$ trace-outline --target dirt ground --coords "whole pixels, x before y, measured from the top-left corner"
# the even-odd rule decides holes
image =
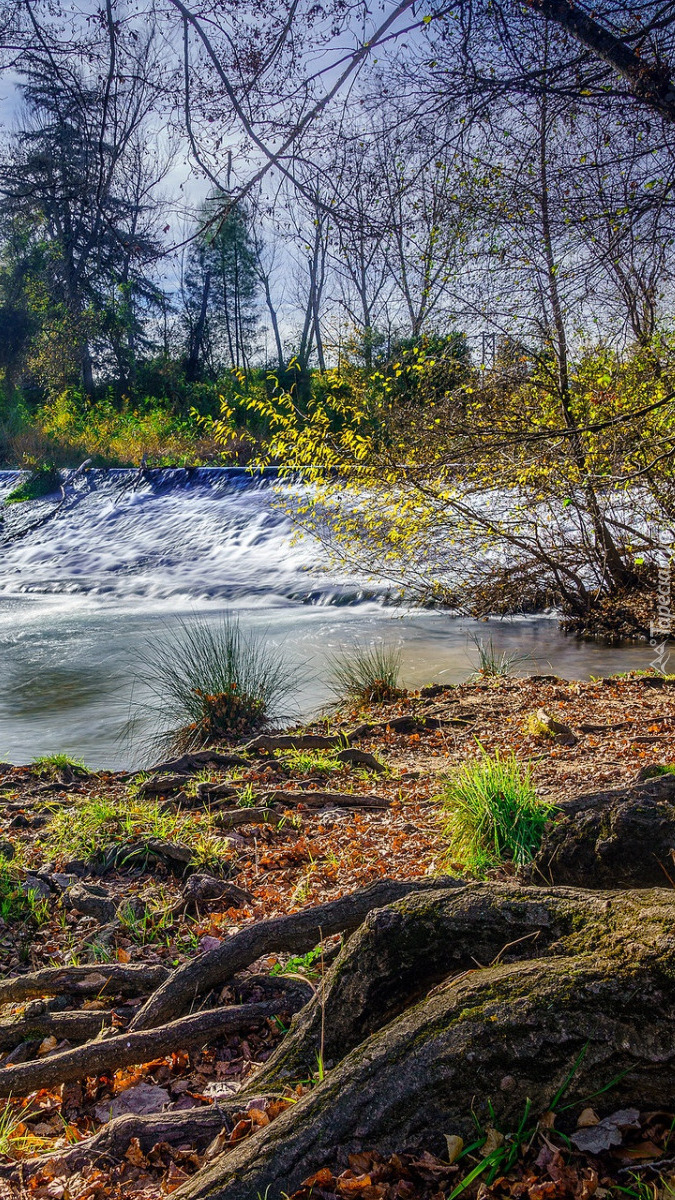
[[[52,966],[147,963],[172,969],[254,923],[331,900],[379,879],[413,879],[449,869],[438,799],[446,775],[484,752],[512,753],[531,766],[538,794],[550,802],[632,782],[645,765],[675,763],[675,682],[642,675],[581,682],[541,677],[487,679],[409,694],[394,704],[332,714],[303,732],[326,736],[370,724],[351,743],[377,760],[375,767],[340,762],[333,751],[249,753],[237,768],[206,764],[181,785],[162,786],[172,775],[91,773],[58,761],[22,766],[0,765],[0,979],[8,980]],[[282,1038],[286,1022],[276,1018],[192,1050],[178,1048],[158,1059],[0,1102],[0,1195],[71,1200],[108,1196],[150,1200],[175,1190],[215,1151],[207,1146],[161,1144],[146,1154],[132,1142],[122,1159],[73,1172],[58,1165],[67,1149],[105,1126],[111,1115],[196,1109],[233,1096]],[[657,1170],[640,1164],[670,1160],[669,1142],[675,1123],[670,1114],[639,1114],[611,1152],[589,1156],[556,1139],[555,1129],[541,1127],[502,1179],[479,1173],[466,1192],[484,1197],[602,1197],[619,1186],[646,1200]],[[351,1196],[437,1200],[451,1196],[481,1155],[454,1163],[402,1149],[387,1162],[363,1155],[339,1178],[326,1171],[297,1193],[297,1198]],[[0,1013],[2,1067],[45,1059],[75,1043],[54,1035],[12,1037],[11,1024],[64,1010],[103,1014],[112,1031],[125,1031],[143,997],[111,995],[103,987],[84,996],[9,1000]],[[300,975],[316,988],[340,939],[335,936],[312,956],[268,955],[210,998],[210,1004],[255,1002],[270,994],[260,982]],[[289,1100],[243,1110],[229,1135],[233,1144],[281,1112]],[[544,735],[533,716],[542,712],[573,730],[573,746]],[[196,874],[221,882],[221,895],[191,897],[186,882]],[[95,890],[104,907],[96,916],[77,907],[77,886]],[[241,811],[266,802],[274,806],[275,821],[246,823]],[[216,794],[216,787],[231,784],[233,796]]]

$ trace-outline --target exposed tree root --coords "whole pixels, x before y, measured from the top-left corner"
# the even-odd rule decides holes
[[[260,735],[248,742],[244,748],[248,752],[254,752],[271,753],[276,750],[331,749],[340,746],[347,746],[349,742],[349,734],[340,733],[332,735],[297,734],[281,735]]]
[[[66,1039],[71,1042],[84,1042],[97,1037],[101,1029],[111,1024],[112,1014],[108,1011],[69,1011],[57,1013],[45,1013],[0,1023],[0,1050],[11,1050],[23,1041],[55,1037],[59,1040]]]
[[[337,960],[327,989],[328,997],[342,974],[352,975],[343,994],[356,1000],[362,971],[362,997],[367,1009],[378,996],[378,981],[367,980],[377,959],[391,972],[396,948],[382,949],[389,937],[404,954],[403,972],[409,971],[408,995],[414,995],[413,970],[429,955],[440,954],[453,971],[480,955],[537,955],[533,959],[483,967],[459,975],[354,1047],[312,1092],[245,1143],[214,1162],[175,1192],[177,1200],[246,1200],[259,1194],[277,1200],[319,1167],[343,1160],[348,1152],[374,1147],[385,1154],[417,1143],[442,1152],[444,1133],[472,1134],[472,1110],[482,1121],[516,1125],[530,1100],[535,1115],[549,1109],[559,1088],[565,1087],[565,1103],[580,1102],[609,1085],[614,1108],[629,1100],[657,1110],[671,1103],[675,1073],[675,899],[669,891],[599,894],[475,885],[455,894],[408,898],[388,909],[389,933],[380,912]],[[352,1014],[353,1037],[368,1033],[369,1016]],[[337,993],[331,997],[326,1033],[338,1010]],[[424,946],[416,952],[413,933],[420,929]],[[440,966],[426,969],[429,979]],[[265,1085],[261,1075],[251,1087]]]
[[[127,965],[114,963],[50,968],[0,981],[0,1005],[34,997],[64,995],[88,995],[92,994],[136,996],[151,992],[163,983],[169,976],[167,969],[160,965],[149,964]]]
[[[459,881],[438,879],[407,881],[384,880],[343,898],[287,916],[248,926],[216,948],[179,967],[142,1007],[132,1022],[131,1030],[149,1029],[179,1015],[187,1009],[198,995],[218,984],[222,984],[262,955],[272,951],[285,950],[301,953],[312,948],[325,937],[341,932],[350,933],[357,929],[371,909],[382,907],[415,891],[434,891],[451,886]]]
[[[621,895],[608,902],[606,894],[563,889],[553,890],[476,883],[439,893],[413,894],[387,908],[371,911],[346,945],[311,1002],[294,1017],[288,1035],[248,1088],[254,1090],[309,1076],[315,1071],[320,1052],[326,1069],[332,1067],[351,1050],[443,980],[494,963],[576,953],[580,946],[607,945],[609,922],[637,919],[642,906]]]
[[[145,1063],[172,1051],[204,1044],[217,1037],[246,1030],[290,1008],[290,1000],[209,1009],[153,1029],[119,1035],[87,1043],[80,1047],[51,1055],[33,1062],[0,1069],[0,1096],[24,1095],[38,1088],[46,1088],[122,1066]]]
[[[309,791],[294,791],[275,789],[270,791],[262,790],[257,793],[266,804],[278,803],[287,806],[302,804],[306,807],[323,807],[327,806],[347,808],[386,809],[390,803],[389,799],[372,794],[348,793],[315,790]]]
[[[87,1162],[98,1164],[104,1158],[116,1161],[123,1157],[133,1139],[137,1139],[141,1150],[148,1151],[159,1141],[171,1144],[188,1142],[196,1146],[210,1142],[222,1129],[231,1129],[233,1114],[239,1111],[240,1105],[233,1101],[217,1103],[188,1111],[178,1111],[140,1116],[126,1114],[110,1121],[95,1134],[58,1153],[59,1168],[77,1169]],[[0,1177],[11,1178],[20,1174],[24,1178],[44,1166],[46,1158],[44,1154],[38,1157],[23,1160],[19,1163],[0,1164]]]
[[[221,811],[216,813],[213,818],[213,824],[220,829],[232,829],[249,824],[268,824],[277,827],[286,823],[287,818],[284,814],[273,809],[259,807],[247,808],[239,808],[229,811]]]

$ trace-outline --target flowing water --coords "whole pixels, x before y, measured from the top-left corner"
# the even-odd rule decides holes
[[[328,699],[328,657],[346,646],[380,641],[402,647],[404,682],[410,686],[434,680],[456,682],[466,677],[477,659],[471,636],[492,637],[498,649],[528,655],[522,671],[555,672],[573,679],[648,666],[648,647],[612,649],[563,637],[553,616],[480,623],[435,612],[401,609],[388,603],[385,590],[327,567],[316,543],[306,537],[294,540],[292,522],[278,504],[278,494],[291,488],[269,476],[254,480],[241,469],[93,470],[73,481],[60,496],[1,508],[0,514],[0,758],[22,763],[50,753],[67,752],[94,767],[120,767],[143,760],[143,748],[155,728],[151,717],[137,706],[148,695],[138,665],[138,653],[194,613],[216,622],[225,610],[238,613],[242,626],[260,631],[299,667],[301,680],[287,715],[307,716]],[[18,482],[17,473],[0,471],[0,502]],[[133,742],[129,741],[129,715],[135,716]]]

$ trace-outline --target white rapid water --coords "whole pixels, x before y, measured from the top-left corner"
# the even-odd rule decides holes
[[[405,682],[413,686],[439,677],[453,683],[467,676],[476,654],[470,636],[492,637],[498,647],[530,655],[522,670],[556,671],[571,678],[647,666],[649,651],[641,647],[616,650],[563,638],[552,618],[477,623],[431,612],[405,611],[388,606],[382,588],[328,570],[311,538],[293,539],[292,521],[275,504],[277,485],[272,477],[254,480],[242,470],[204,469],[191,470],[91,471],[66,488],[66,495],[0,508],[0,758],[24,763],[43,753],[68,752],[95,767],[118,767],[141,761],[153,724],[147,716],[137,719],[134,744],[124,738],[133,699],[144,699],[144,685],[137,672],[138,651],[195,612],[216,621],[225,609],[238,612],[243,625],[265,633],[300,668],[303,682],[289,705],[289,715],[307,715],[327,699],[328,656],[344,646],[381,640],[402,645]],[[0,502],[16,484],[18,474],[0,471]]]

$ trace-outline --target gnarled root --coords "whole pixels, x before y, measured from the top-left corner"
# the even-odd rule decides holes
[[[520,1120],[528,1099],[535,1115],[548,1109],[557,1090],[567,1082],[565,1104],[585,1098],[612,1082],[611,1103],[615,1108],[628,1101],[655,1108],[670,1104],[675,1083],[675,898],[667,891],[595,894],[564,889],[546,891],[497,885],[477,885],[431,898],[411,897],[388,910],[389,934],[377,913],[336,963],[326,987],[331,1020],[336,1014],[338,994],[366,997],[366,1009],[352,1021],[352,1037],[368,1033],[370,998],[379,996],[379,982],[364,979],[373,969],[376,947],[386,971],[392,971],[397,951],[402,952],[402,974],[413,982],[413,963],[437,954],[453,973],[475,952],[521,958],[461,974],[360,1042],[304,1099],[231,1153],[226,1153],[175,1192],[177,1200],[246,1200],[258,1194],[277,1200],[314,1171],[362,1148],[376,1148],[384,1154],[415,1144],[442,1152],[444,1133],[472,1134],[471,1111],[489,1122],[491,1103],[497,1120],[507,1128]],[[309,1023],[316,1038],[316,999],[297,1028]],[[411,937],[419,928],[424,945],[416,956]],[[428,967],[428,982],[444,968],[440,963]],[[260,1074],[251,1086],[266,1090]],[[389,954],[381,948],[392,938]]]

